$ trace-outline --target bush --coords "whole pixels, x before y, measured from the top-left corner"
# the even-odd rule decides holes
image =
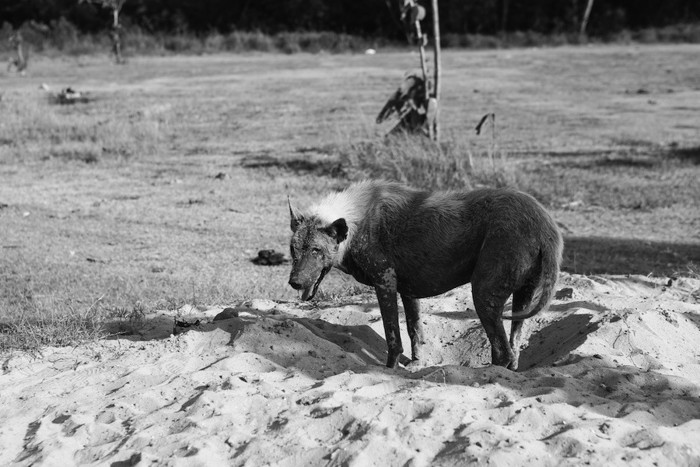
[[[452,151],[444,151],[425,137],[406,134],[398,134],[379,141],[356,143],[340,150],[343,164],[352,168],[351,177],[356,179],[379,178],[402,182],[418,187],[430,189],[470,187],[468,158],[456,158]]]
[[[700,43],[700,24],[682,24],[678,25],[668,26],[657,30],[656,33],[660,42],[681,42]]]
[[[129,53],[139,52],[142,53],[158,53],[164,51],[163,36],[158,36],[144,32],[141,28],[135,27],[130,27],[125,30],[122,36],[124,52]],[[101,35],[103,36],[101,51],[105,51],[110,50],[111,45],[106,35]]]
[[[183,29],[173,34],[146,32],[136,25],[126,25],[122,35],[124,53],[161,53],[165,52],[197,54],[222,52],[280,52],[291,54],[302,52],[311,53],[327,52],[332,53],[363,52],[366,48],[388,45],[407,48],[406,42],[394,43],[384,40],[370,40],[357,36],[329,31],[307,32],[282,32],[272,35],[257,31],[235,31],[228,34],[213,32],[205,36],[198,36]],[[545,34],[535,31],[515,31],[497,35],[446,33],[441,38],[443,48],[493,49],[507,47],[532,47],[587,43],[591,41],[622,43],[638,42],[643,43],[672,42],[700,43],[700,24],[681,24],[659,28],[649,28],[636,31],[620,30],[602,35],[581,36],[576,32]],[[71,55],[100,54],[110,53],[111,43],[106,31],[95,34],[81,34],[73,24],[63,17],[46,27],[35,23],[22,25],[21,29],[27,53],[34,52],[57,51]],[[0,29],[0,52],[13,53],[7,39],[14,30],[9,23],[3,23]]]
[[[343,166],[350,167],[347,171],[352,179],[378,178],[396,181],[427,189],[468,189],[480,186],[502,187],[509,186],[516,186],[517,182],[514,169],[506,165],[502,158],[492,161],[484,155],[476,157],[463,141],[451,141],[437,145],[424,136],[402,133],[389,136],[383,140],[355,143],[339,150]]]
[[[270,52],[275,50],[274,41],[272,37],[259,31],[254,32],[240,33],[235,33],[240,35],[241,39],[242,50],[249,51],[253,51]]]
[[[52,23],[49,31],[48,36],[51,46],[52,46],[60,50],[66,50],[76,46],[79,42],[79,34],[77,28],[70,22],[63,17],[60,17],[58,21]]]
[[[203,42],[203,46],[205,51],[210,52],[216,52],[220,51],[225,50],[225,36],[218,33],[213,33],[205,37]]]
[[[659,38],[655,29],[647,28],[649,29],[644,29],[633,34],[633,37],[635,41],[643,43],[651,44],[659,42]]]
[[[190,53],[201,53],[203,50],[202,42],[197,38],[193,36],[184,34],[178,34],[174,35],[169,35],[164,37],[163,45],[165,50],[177,53],[189,52]]]
[[[8,22],[3,22],[0,28],[0,52],[11,52],[10,42],[9,44],[9,38],[13,32],[12,26]]]
[[[281,33],[275,36],[275,45],[277,49],[285,53],[290,54],[302,52],[302,48],[299,41],[299,37],[297,33]]]
[[[330,32],[287,32],[285,33],[280,33],[275,36],[275,42],[277,49],[287,53],[301,52],[318,53],[323,51],[334,52],[339,52],[350,51],[352,48],[352,41],[340,39],[342,35]]]
[[[503,45],[501,39],[495,36],[489,36],[478,34],[472,34],[470,35],[465,35],[461,42],[463,47],[469,48],[484,49],[490,49],[501,48]]]

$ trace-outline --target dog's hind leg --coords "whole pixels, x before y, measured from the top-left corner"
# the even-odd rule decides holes
[[[403,351],[400,334],[395,271],[389,267],[375,283],[375,289],[379,304],[383,323],[388,350],[387,367],[391,368],[395,367]]]
[[[402,294],[401,297],[404,307],[408,332],[411,342],[412,358],[413,362],[419,360],[421,355],[421,348],[424,343],[424,336],[423,327],[420,318],[420,309],[419,300],[417,299],[410,298]]]
[[[518,369],[518,365],[520,352],[519,342],[522,332],[523,320],[511,320],[510,341],[510,346],[513,353],[514,359],[509,366],[510,369],[514,370],[514,371]]]
[[[503,324],[502,315],[505,303],[508,298],[497,297],[474,293],[473,297],[477,314],[486,333],[491,345],[492,364],[512,369],[515,359]]]
[[[513,295],[513,302],[512,313],[524,313],[530,305],[536,288],[527,285],[515,291]],[[517,370],[518,366],[520,350],[519,343],[521,337],[524,320],[511,320],[510,340],[509,343],[514,355],[514,359],[509,368],[513,370]]]
[[[498,267],[504,263],[496,263],[495,268],[492,260],[490,264],[486,263],[478,264],[472,277],[472,293],[476,312],[491,344],[492,364],[511,368],[516,360],[503,324],[503,313],[505,304],[508,298],[512,293],[512,288],[506,283],[509,276],[506,272],[504,267]]]

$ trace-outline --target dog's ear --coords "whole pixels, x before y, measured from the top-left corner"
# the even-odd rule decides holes
[[[288,202],[290,214],[290,225],[292,232],[296,232],[298,226],[304,221],[303,216],[299,212],[299,211],[292,206],[288,196]]]
[[[341,243],[343,241],[347,238],[348,228],[347,224],[344,218],[340,218],[335,221],[329,226],[324,229],[327,234],[335,239],[337,243]]]

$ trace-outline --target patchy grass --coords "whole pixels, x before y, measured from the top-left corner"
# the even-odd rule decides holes
[[[8,271],[0,271],[0,276],[4,281],[4,286],[0,291],[0,302],[4,308],[0,320],[0,353],[12,350],[20,350],[38,353],[42,346],[49,345],[59,346],[74,345],[86,341],[100,338],[105,335],[103,328],[105,316],[99,305],[99,298],[87,307],[80,300],[38,293],[39,289],[35,287],[30,278]]]
[[[676,277],[688,277],[696,279],[700,279],[700,264],[693,262],[689,262],[684,269],[676,271],[674,275]]]
[[[545,165],[531,163],[522,169],[528,174],[520,179],[519,188],[530,192],[546,204],[553,207],[570,207],[583,206],[625,211],[630,210],[650,211],[660,209],[671,209],[682,204],[693,210],[700,209],[700,185],[696,182],[697,172],[687,162],[667,160],[661,155],[650,154],[653,158],[650,163],[648,157],[638,158],[612,158],[608,156],[586,161],[558,161]]]
[[[0,142],[0,158],[25,162],[43,160],[75,161],[94,163],[103,160],[123,160],[142,155],[157,152],[163,139],[163,127],[167,125],[167,118],[162,115],[154,115],[143,112],[131,112],[120,115],[98,115],[105,102],[80,103],[64,107],[53,102],[51,94],[19,92],[5,94],[0,101],[0,113],[14,116],[10,119],[0,119],[0,132],[3,136]]]
[[[343,171],[351,179],[380,178],[395,181],[430,190],[461,189],[470,189],[483,186],[496,187],[518,187],[516,164],[509,163],[502,154],[496,155],[488,151],[479,153],[466,139],[454,138],[438,145],[421,135],[412,135],[401,133],[383,139],[363,141],[336,148]]]
[[[697,243],[666,242],[604,237],[589,237],[567,236],[565,240],[564,263],[564,270],[581,274],[629,274],[631,270],[640,273],[644,271],[662,271],[662,274],[656,273],[656,275],[693,277],[693,260],[700,258],[700,248]]]
[[[135,58],[125,66],[114,66],[105,58],[37,59],[28,76],[4,76],[0,112],[0,318],[4,348],[28,348],[49,344],[64,345],[113,332],[135,332],[143,315],[155,309],[234,304],[254,297],[293,301],[297,295],[287,286],[288,266],[256,266],[250,261],[262,249],[288,250],[287,194],[300,207],[361,177],[393,178],[426,187],[516,186],[530,192],[546,204],[562,227],[567,239],[565,270],[582,273],[621,272],[663,275],[686,270],[689,262],[700,263],[699,165],[696,158],[700,63],[696,47],[662,46],[445,53],[441,115],[443,142],[439,150],[428,141],[383,140],[383,129],[374,125],[375,115],[415,61],[413,54],[357,55],[228,55]],[[69,106],[51,105],[40,85],[45,83],[54,91],[66,86],[89,93],[95,100]],[[357,291],[354,281],[335,271],[325,281],[321,297],[335,299]],[[477,136],[472,128],[485,113],[497,114],[498,130]]]
[[[381,178],[398,181],[420,187],[432,189],[457,188],[470,188],[468,159],[449,150],[445,150],[423,136],[398,134],[384,140],[361,142],[340,150],[343,163],[354,171],[353,177],[357,179],[370,178]]]
[[[364,37],[329,31],[302,31],[267,34],[260,31],[235,31],[225,34],[214,32],[206,34],[196,34],[188,32],[172,33],[150,33],[134,25],[125,27],[122,39],[123,48],[127,56],[164,53],[193,54],[231,52],[241,53],[250,52],[283,53],[353,53],[362,52],[369,48],[380,49],[409,49],[405,42],[378,37]],[[515,31],[493,35],[448,33],[442,35],[441,42],[444,49],[493,49],[535,47],[554,47],[570,45],[618,44],[700,43],[700,23],[689,23],[637,30],[625,29],[615,32],[582,36],[576,32],[562,32],[547,34],[534,31]],[[26,45],[30,50],[30,67],[35,53],[76,56],[110,53],[111,45],[107,31],[94,34],[82,34],[66,19],[62,18],[47,31],[41,32],[27,25],[21,28]],[[8,57],[14,52],[7,40],[13,29],[8,23],[1,23],[0,28],[0,53]]]
[[[55,313],[47,314],[29,309],[33,318],[12,318],[0,323],[0,354],[17,350],[33,353],[38,353],[43,346],[68,346],[75,345],[104,337],[106,334],[103,330],[103,320],[93,317],[87,317],[79,313],[71,313],[68,308],[59,307]]]
[[[338,153],[343,175],[355,180],[366,178],[384,178],[427,189],[469,189],[483,186],[516,188],[530,193],[550,208],[598,208],[614,211],[650,211],[662,209],[674,209],[681,204],[694,212],[700,211],[700,185],[697,181],[698,172],[691,156],[696,149],[690,148],[684,151],[655,147],[649,147],[632,155],[625,151],[594,156],[562,157],[550,155],[538,160],[524,159],[517,154],[511,155],[492,149],[490,142],[485,149],[458,134],[438,146],[425,137],[400,134],[381,140],[365,141],[336,148],[332,152]]]

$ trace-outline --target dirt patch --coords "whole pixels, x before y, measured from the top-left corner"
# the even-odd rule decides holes
[[[572,290],[572,298],[556,300],[549,310],[528,321],[520,372],[487,366],[489,349],[474,313],[470,311],[469,287],[460,288],[445,296],[425,301],[426,361],[393,370],[383,367],[386,349],[378,307],[361,299],[341,306],[319,303],[314,305],[255,300],[238,304],[228,318],[212,321],[222,308],[199,311],[193,307],[148,315],[140,334],[71,348],[47,348],[39,356],[15,355],[5,359],[0,384],[0,462],[27,464],[50,458],[130,465],[142,460],[204,462],[218,461],[231,465],[279,463],[379,462],[385,465],[453,465],[460,462],[537,463],[597,463],[624,458],[626,462],[690,465],[700,461],[696,439],[700,432],[700,370],[698,349],[700,305],[688,299],[700,289],[700,280],[681,279],[673,289],[645,276],[613,277],[563,275],[559,284]],[[192,324],[172,335],[174,318]],[[403,323],[402,338],[408,340]]]

